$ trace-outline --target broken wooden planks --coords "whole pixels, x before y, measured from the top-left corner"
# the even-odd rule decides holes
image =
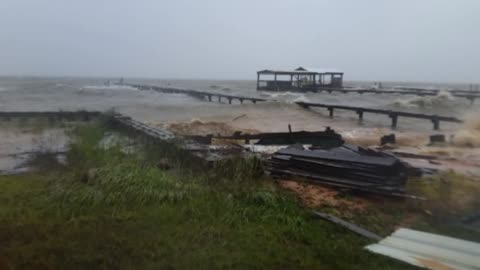
[[[316,131],[312,132],[306,131],[275,132],[251,134],[246,133],[236,132],[230,136],[217,136],[213,135],[201,136],[185,136],[186,138],[191,139],[199,143],[211,144],[213,139],[220,140],[240,140],[247,144],[255,140],[257,145],[280,145],[303,144],[313,145],[318,146],[333,147],[342,145],[344,142],[340,134],[336,133],[332,128],[328,127],[323,131]]]
[[[405,186],[409,172],[409,167],[397,158],[389,154],[346,144],[341,146],[327,149],[306,149],[302,147],[292,147],[279,150],[271,157],[268,164],[271,175],[279,177],[297,177],[309,179],[317,183],[342,188],[365,191],[373,193],[391,195],[396,196],[400,194],[404,194]]]

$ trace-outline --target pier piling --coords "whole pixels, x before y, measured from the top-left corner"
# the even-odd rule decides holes
[[[328,107],[329,115],[330,118],[333,118],[334,110],[334,108],[332,107]]]

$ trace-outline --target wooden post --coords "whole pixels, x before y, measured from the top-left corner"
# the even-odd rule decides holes
[[[329,115],[332,119],[333,116],[334,108],[332,107],[328,107]]]
[[[242,98],[239,99],[241,104],[243,104],[244,99]]]
[[[255,89],[259,90],[259,85],[260,77],[260,73],[257,72],[257,88]]]
[[[357,113],[359,117],[359,120],[362,121],[363,119],[363,112],[364,114],[363,110],[358,110]]]
[[[392,113],[388,116],[391,118],[392,122],[391,126],[392,128],[396,128],[397,126],[398,115],[394,113]]]
[[[277,81],[277,73],[274,73],[274,83],[276,90],[278,90]]]
[[[221,96],[218,96],[218,102],[221,103]]]
[[[212,96],[210,95],[208,95],[208,99],[210,103],[212,100]]]
[[[436,117],[435,117],[431,119],[434,126],[433,125],[434,130],[439,130],[439,119]]]
[[[229,104],[232,104],[232,98],[229,97],[228,100]]]

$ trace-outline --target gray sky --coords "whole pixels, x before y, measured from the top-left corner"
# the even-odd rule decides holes
[[[266,68],[331,67],[345,71],[347,80],[391,80],[480,82],[480,0],[283,0],[137,0],[0,0],[0,75],[51,75],[148,77],[173,78],[255,79],[257,70]]]

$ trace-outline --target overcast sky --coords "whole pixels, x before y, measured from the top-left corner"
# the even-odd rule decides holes
[[[256,79],[256,70],[268,68],[294,68],[298,66],[342,69],[347,80],[387,80],[480,82],[480,0],[474,0],[234,0],[75,0],[0,0],[0,75],[55,75],[131,77],[239,79]]]

